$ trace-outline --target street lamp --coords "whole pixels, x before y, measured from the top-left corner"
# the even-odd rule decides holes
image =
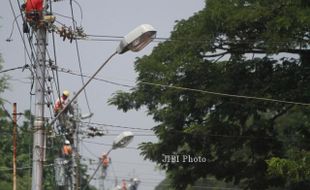
[[[124,131],[126,132],[123,132],[116,137],[113,142],[112,149],[107,153],[108,155],[110,151],[118,148],[123,148],[127,146],[133,139],[134,135],[133,133],[129,131]]]
[[[141,50],[146,46],[154,39],[156,35],[156,31],[151,25],[147,24],[143,24],[136,28],[125,36],[120,43],[117,49],[117,53],[122,54],[129,50],[134,51],[132,52],[137,52]]]
[[[133,133],[129,131],[125,131],[120,134],[114,139],[112,147],[110,149],[105,155],[108,155],[111,151],[116,149],[119,148],[125,148],[133,139],[134,135]],[[84,190],[86,189],[88,185],[95,175],[102,164],[100,161],[95,171],[91,177],[89,179],[85,185],[83,189]]]
[[[122,40],[114,53],[105,61],[89,79],[83,86],[74,96],[68,103],[55,117],[50,123],[51,126],[59,117],[71,104],[86,87],[95,77],[101,70],[112,58],[114,56],[117,54],[122,54],[129,50],[134,51],[132,52],[137,52],[141,50],[151,42],[156,36],[156,31],[151,25],[147,24],[142,24],[133,30],[125,36]]]

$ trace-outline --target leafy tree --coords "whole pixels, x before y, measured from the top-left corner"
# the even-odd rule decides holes
[[[11,185],[11,184],[7,182],[12,179],[10,175],[7,175],[7,173],[12,166],[10,160],[10,159],[7,154],[3,154],[6,153],[11,152],[11,141],[8,140],[11,140],[9,128],[9,123],[7,119],[7,115],[8,113],[0,107],[0,148],[2,155],[1,153],[0,162],[0,186],[6,189],[10,189]],[[0,93],[4,91],[7,87],[6,78],[6,76],[2,75],[1,74],[0,81]],[[2,69],[2,63],[3,61],[0,53],[0,72]],[[0,98],[0,105],[2,105],[4,100]]]
[[[277,1],[261,0],[207,0],[205,8],[188,19],[179,21],[171,34],[170,40],[159,44],[150,55],[137,59],[135,68],[138,73],[137,86],[130,92],[119,92],[109,101],[124,111],[146,107],[148,112],[158,124],[153,129],[159,140],[156,144],[150,142],[141,144],[142,153],[146,158],[158,163],[168,174],[175,189],[184,189],[199,179],[212,175],[218,179],[239,184],[246,189],[261,190],[272,187],[291,188],[309,182],[309,176],[286,183],[287,178],[274,171],[271,162],[278,158],[298,163],[302,160],[289,156],[292,150],[299,152],[309,152],[309,143],[306,143],[310,135],[309,104],[299,104],[310,102],[310,51],[309,47],[310,15],[310,3],[306,0],[281,0]],[[163,154],[200,156],[207,159],[207,163],[171,162],[162,162]],[[307,185],[299,189],[310,189]],[[302,154],[308,159],[308,154]]]

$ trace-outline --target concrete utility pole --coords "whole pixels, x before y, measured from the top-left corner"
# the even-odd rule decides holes
[[[15,103],[13,103],[13,190],[16,190],[16,155],[17,157],[16,152],[17,147],[16,143],[17,123],[17,104]]]
[[[36,40],[36,50],[35,73],[35,114],[33,140],[33,158],[32,163],[33,161],[32,170],[32,190],[42,190],[43,178],[43,161],[44,157],[43,157],[45,149],[44,144],[44,116],[45,98],[44,100],[45,92],[45,82],[46,64],[45,66],[46,60],[46,48],[47,44],[46,39],[46,27],[44,24],[40,24],[37,28],[35,32]],[[46,4],[46,0],[44,0],[43,2],[44,8]],[[43,11],[42,15],[44,18],[45,11]]]
[[[80,166],[80,162],[79,147],[79,139],[78,134],[79,136],[79,130],[80,120],[81,118],[79,109],[77,101],[74,101],[73,103],[74,115],[74,124],[73,143],[73,152],[72,156],[73,164],[73,173],[72,178],[74,190],[80,190],[80,169],[79,171]]]

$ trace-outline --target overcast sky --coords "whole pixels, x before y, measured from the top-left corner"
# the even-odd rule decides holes
[[[115,0],[111,1],[99,0],[77,0],[81,7],[73,2],[74,14],[78,26],[82,26],[86,34],[110,36],[123,36],[140,24],[150,24],[157,29],[157,37],[164,38],[169,37],[176,20],[186,19],[204,7],[204,0],[159,0],[155,1],[145,0]],[[152,190],[164,177],[164,173],[155,169],[155,165],[149,161],[145,161],[136,148],[141,142],[156,141],[156,137],[150,136],[152,131],[134,131],[143,136],[137,136],[127,149],[120,149],[111,152],[112,164],[109,170],[108,177],[105,182],[107,188],[111,187],[117,177],[119,182],[123,179],[127,180],[132,177],[137,177],[141,179],[140,190]],[[124,113],[111,106],[106,105],[108,98],[118,90],[130,90],[128,88],[99,81],[92,81],[86,90],[90,109],[94,114],[91,122],[136,128],[150,129],[156,124],[146,115],[145,110],[135,111]],[[8,69],[29,64],[29,60],[25,59],[25,51],[20,34],[15,24],[11,42],[6,41],[10,34],[14,17],[8,1],[12,2],[15,13],[19,15],[18,5],[16,0],[3,1],[0,10],[0,52],[4,60],[3,69]],[[119,83],[134,86],[137,75],[134,70],[134,62],[137,57],[150,54],[153,47],[158,44],[154,42],[139,53],[129,52],[125,54],[115,56],[97,77]],[[115,50],[119,42],[108,37],[105,41],[78,41],[82,68],[84,74],[89,75],[93,74],[97,69]],[[6,73],[12,77],[9,81],[10,89],[0,96],[10,102],[17,102],[19,113],[26,109],[34,110],[34,97],[30,95],[31,83],[29,70],[17,70]],[[80,146],[82,156],[87,159],[98,159],[102,152],[107,151],[115,136],[125,129],[116,127],[104,127],[110,135],[98,138],[88,139],[83,139]],[[56,51],[57,63],[59,67],[69,69],[75,73],[80,73],[75,42],[71,44],[68,40],[64,41],[56,35]],[[70,1],[65,0],[53,3],[53,10],[57,18],[56,25],[64,24],[72,27],[72,20],[67,18],[71,16]],[[76,92],[81,88],[82,84],[80,77],[60,72],[59,77],[61,90],[67,89],[71,92]],[[84,114],[89,112],[84,94],[81,94],[78,99],[79,106]],[[54,59],[52,38],[49,33],[48,40],[48,51],[52,59]],[[5,107],[11,112],[13,106],[5,102]],[[95,180],[91,183],[98,186],[99,182]],[[17,20],[22,27],[20,16]],[[47,109],[45,114],[49,116]],[[90,169],[89,173],[94,172]],[[89,167],[95,168],[95,165]]]

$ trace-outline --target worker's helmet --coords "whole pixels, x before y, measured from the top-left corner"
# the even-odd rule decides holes
[[[63,93],[64,96],[68,97],[70,94],[68,90],[64,90]]]
[[[65,144],[68,145],[70,145],[70,141],[69,140],[65,140]]]

